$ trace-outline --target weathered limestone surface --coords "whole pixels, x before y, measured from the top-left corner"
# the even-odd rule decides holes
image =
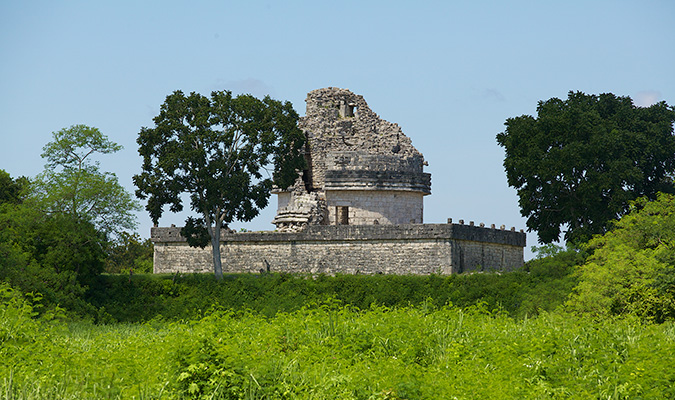
[[[489,270],[504,271],[522,267],[525,233],[455,224],[418,224],[414,225],[308,226],[303,232],[291,233],[269,232],[239,233],[224,233],[221,237],[221,251],[224,272],[258,272],[269,267],[271,271],[301,273],[425,274],[438,273],[445,274]],[[183,272],[212,272],[211,248],[190,248],[180,234],[180,228],[153,228],[151,237],[155,245],[154,273]]]
[[[423,195],[420,193],[405,191],[383,193],[382,191],[370,190],[353,190],[348,192],[342,191],[327,191],[326,196],[326,201],[333,206],[350,206],[348,210],[350,223],[354,225],[397,224],[420,224],[423,220]],[[329,213],[329,225],[337,225],[336,213]]]
[[[305,156],[308,166],[294,187],[287,191],[277,190],[278,200],[278,214],[273,222],[280,231],[298,231],[311,224],[373,224],[422,223],[423,196],[431,194],[431,175],[422,171],[425,164],[424,158],[397,124],[383,120],[369,108],[363,97],[346,89],[334,88],[323,88],[308,93],[306,115],[300,119],[299,126],[306,134],[307,140]],[[301,205],[293,198],[306,197],[305,193],[315,194],[315,201],[320,202],[318,209],[325,210],[324,218],[312,218],[311,223],[308,213],[301,209],[308,209],[308,202]],[[361,202],[364,197],[361,191],[374,191],[367,197],[368,203]],[[414,196],[402,194],[415,192]],[[400,202],[404,197],[409,203]]]
[[[409,191],[418,192],[423,195],[430,194],[431,179],[430,174],[422,172],[422,164],[423,160],[421,156],[416,156],[405,159],[390,155],[374,155],[355,152],[332,152],[326,162],[324,190],[378,190]]]
[[[325,199],[315,192],[305,192],[298,185],[293,192],[279,192],[279,207],[274,221],[279,231],[290,232],[295,232],[303,230],[308,225],[317,225],[326,224],[328,214]]]
[[[404,135],[401,129],[397,124],[381,119],[376,113],[371,110],[363,97],[353,93],[347,89],[329,87],[315,90],[309,93],[306,100],[306,115],[300,119],[299,125],[307,134],[310,147],[309,152],[311,159],[311,183],[313,188],[323,188],[325,175],[327,167],[326,163],[330,153],[336,151],[356,151],[365,154],[377,154],[389,156],[394,154],[401,159],[406,159],[412,157],[418,157],[423,160],[421,153],[413,147],[410,138]]]

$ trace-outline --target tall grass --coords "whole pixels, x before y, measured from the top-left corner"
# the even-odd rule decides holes
[[[252,311],[236,312],[219,307],[212,308],[201,318],[183,321],[153,320],[145,323],[102,325],[33,320],[37,328],[4,340],[0,349],[0,399],[196,399],[457,399],[586,398],[675,398],[675,371],[672,367],[675,350],[675,325],[644,325],[629,319],[593,321],[557,312],[543,312],[535,318],[514,319],[481,303],[464,309],[449,305],[436,308],[429,303],[405,307],[372,306],[363,310],[334,299],[307,305],[293,312],[279,312],[270,318]],[[5,303],[1,318],[25,312]]]
[[[551,311],[563,304],[576,281],[570,274],[547,268],[534,268],[532,272],[520,271],[498,274],[407,276],[385,275],[367,276],[363,275],[311,276],[283,274],[242,274],[226,276],[222,282],[218,282],[209,274],[181,275],[136,275],[132,277],[115,275],[102,276],[97,287],[91,288],[89,300],[99,311],[98,321],[142,322],[159,316],[174,320],[199,317],[213,305],[236,310],[251,310],[270,317],[279,312],[292,312],[301,309],[305,304],[336,299],[347,305],[365,309],[374,304],[390,307],[429,304],[438,307],[451,303],[462,308],[484,302],[491,308],[499,308],[518,318],[536,315],[540,310]]]

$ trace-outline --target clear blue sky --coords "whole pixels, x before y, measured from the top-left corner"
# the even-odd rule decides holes
[[[399,124],[430,164],[426,170],[432,174],[432,195],[425,198],[425,222],[444,222],[449,218],[525,228],[525,220],[520,215],[515,189],[508,188],[502,164],[504,153],[494,139],[508,117],[534,113],[538,100],[565,96],[571,90],[597,94],[607,92],[631,96],[640,106],[663,100],[675,105],[675,1],[618,1],[286,1],[0,1],[0,167],[14,176],[34,176],[43,169],[42,148],[51,138],[51,132],[79,123],[97,127],[112,140],[125,146],[123,151],[100,158],[103,169],[116,173],[123,185],[133,192],[132,176],[141,170],[135,140],[141,127],[150,125],[165,97],[176,89],[205,94],[222,89],[291,101],[300,115],[304,115],[306,93],[317,88],[332,86],[346,88],[364,96],[373,110],[385,119]],[[271,230],[276,198],[254,222],[232,224],[235,229]],[[144,211],[138,217],[140,235],[148,238],[151,221]],[[159,225],[182,224],[185,215],[176,216],[166,212]],[[536,244],[536,235],[529,234],[528,245]]]

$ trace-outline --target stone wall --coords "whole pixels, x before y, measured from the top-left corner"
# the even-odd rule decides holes
[[[308,226],[305,231],[294,233],[266,232],[242,233],[223,233],[221,237],[221,251],[224,273],[257,272],[269,269],[273,272],[318,273],[410,274],[453,273],[494,270],[506,271],[521,267],[523,263],[523,249],[525,245],[525,234],[521,232],[456,224],[420,224],[416,225],[328,226],[324,225]],[[210,248],[201,249],[189,247],[180,235],[180,228],[152,228],[151,238],[155,245],[154,273],[193,272],[212,272],[212,257]]]
[[[328,208],[328,224],[337,225],[335,206],[348,206],[349,220],[349,225],[398,224],[421,224],[423,220],[423,194],[418,192],[396,191],[361,190],[339,191],[326,190],[326,201]]]

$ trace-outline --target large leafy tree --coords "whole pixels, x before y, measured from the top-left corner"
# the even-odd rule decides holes
[[[579,92],[569,92],[567,100],[555,98],[538,102],[537,117],[526,115],[507,119],[505,131],[497,135],[497,141],[506,151],[504,163],[509,185],[517,189],[522,216],[527,217],[528,230],[537,232],[540,243],[550,243],[559,239],[564,229],[564,240],[583,243],[593,235],[606,232],[611,222],[629,210],[629,202],[643,196],[653,200],[659,192],[675,192],[672,175],[675,170],[675,139],[673,132],[675,109],[662,102],[646,107],[636,107],[629,97],[619,97],[612,94],[589,95]]]
[[[46,159],[45,170],[35,178],[30,198],[41,210],[51,214],[67,214],[74,218],[92,223],[97,229],[106,234],[121,232],[125,230],[132,230],[137,226],[134,211],[140,210],[140,205],[120,183],[114,173],[100,171],[99,162],[93,159],[96,155],[115,153],[123,147],[111,141],[96,128],[80,125],[75,125],[53,133],[53,140],[44,147],[42,157]]]
[[[305,140],[303,132],[297,127],[298,116],[289,102],[280,102],[267,97],[261,100],[249,95],[232,96],[230,91],[214,91],[209,98],[193,92],[187,97],[179,90],[167,97],[154,121],[155,128],[142,128],[138,138],[139,152],[143,159],[143,172],[134,177],[138,197],[148,200],[146,208],[156,226],[163,212],[163,206],[170,205],[171,212],[180,212],[183,208],[181,194],[189,194],[191,209],[199,214],[199,218],[188,218],[182,232],[191,246],[204,248],[210,243],[212,247],[215,274],[217,279],[223,278],[220,251],[220,231],[234,220],[250,221],[267,205],[273,184],[283,188],[290,186],[297,177],[297,171],[305,165],[302,150]]]
[[[25,191],[29,184],[29,180],[25,177],[14,179],[4,170],[0,169],[0,205],[1,207],[4,203],[17,204],[21,202],[21,195],[23,191]]]

